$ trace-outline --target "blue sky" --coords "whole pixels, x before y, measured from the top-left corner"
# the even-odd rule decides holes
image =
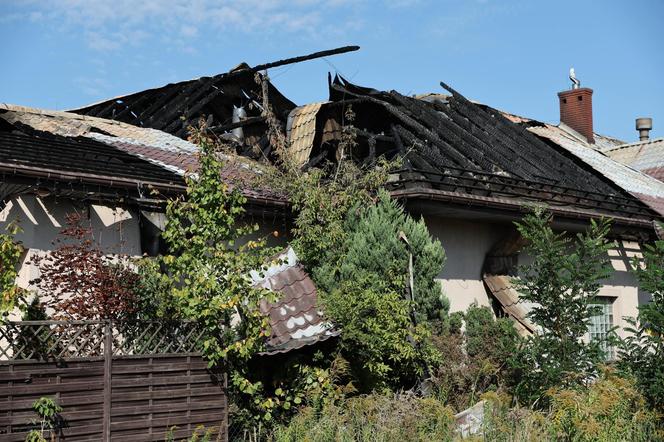
[[[595,131],[628,140],[635,140],[634,119],[638,116],[654,117],[653,136],[664,136],[664,0],[599,1],[441,0],[0,0],[0,102],[54,109],[68,109],[115,96],[173,82],[223,72],[244,61],[252,65],[348,44],[361,45],[359,52],[273,69],[269,74],[281,91],[298,104],[327,99],[326,72],[336,70],[358,84],[410,94],[441,90],[437,83],[442,79],[468,97],[511,112],[555,123],[559,118],[556,92],[569,87],[568,69],[573,66],[583,85],[594,89]]]

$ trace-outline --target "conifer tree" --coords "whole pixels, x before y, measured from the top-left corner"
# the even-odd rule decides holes
[[[445,263],[445,254],[440,242],[431,238],[423,219],[417,221],[404,212],[403,208],[385,191],[381,191],[376,204],[363,210],[352,210],[346,223],[347,236],[343,249],[343,255],[337,269],[331,269],[330,265],[324,266],[318,274],[326,289],[342,281],[371,281],[374,290],[382,290],[406,294],[409,286],[409,254],[413,256],[413,273],[414,283],[413,298],[418,322],[445,318],[450,305],[443,294],[440,282],[435,280]],[[400,237],[400,233],[407,239],[408,244]]]

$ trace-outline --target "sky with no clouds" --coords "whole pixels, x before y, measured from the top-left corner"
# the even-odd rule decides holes
[[[664,0],[456,0],[0,0],[0,102],[52,109],[71,109],[104,99],[178,81],[225,72],[243,61],[252,65],[350,44],[361,45],[361,51],[270,70],[269,74],[276,86],[298,105],[327,99],[327,71],[338,72],[356,84],[408,94],[442,91],[438,85],[441,79],[469,98],[518,114],[555,123],[559,122],[557,92],[569,88],[568,69],[574,67],[582,85],[593,88],[595,131],[630,141],[638,139],[633,120],[640,115],[654,117],[653,137],[664,137]]]

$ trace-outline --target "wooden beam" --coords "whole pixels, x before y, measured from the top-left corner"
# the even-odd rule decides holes
[[[255,72],[265,70],[272,68],[301,62],[338,54],[356,51],[361,48],[358,46],[345,46],[343,47],[321,51],[302,56],[295,57],[258,65],[249,69]]]

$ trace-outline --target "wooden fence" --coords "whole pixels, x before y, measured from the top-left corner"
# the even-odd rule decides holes
[[[196,429],[202,426],[214,432],[216,440],[227,441],[228,413],[225,376],[207,369],[207,365],[198,352],[202,334],[194,323],[167,324],[155,322],[116,323],[93,321],[26,321],[0,324],[0,441],[23,441],[31,429],[39,428],[37,416],[31,407],[35,400],[44,396],[53,398],[62,409],[57,418],[56,439],[63,441],[95,440],[112,441],[163,441],[170,435],[176,440],[190,437]]]

